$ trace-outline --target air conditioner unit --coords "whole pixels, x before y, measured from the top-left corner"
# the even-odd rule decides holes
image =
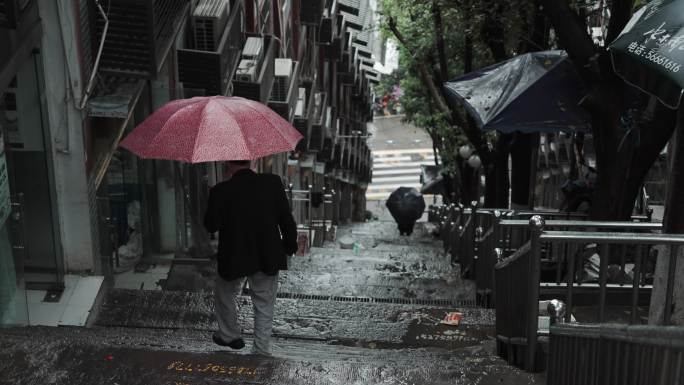
[[[194,33],[195,49],[205,51],[217,51],[219,43],[229,17],[229,0],[199,0],[199,1],[193,12],[192,21]]]
[[[286,101],[288,90],[293,69],[293,63],[291,59],[283,58],[275,59],[274,80],[271,99],[278,101]]]
[[[306,88],[300,87],[299,89],[299,93],[297,103],[295,109],[295,116],[300,116],[300,117],[304,115],[306,107]]]
[[[235,80],[243,82],[256,82],[257,76],[257,64],[255,60],[247,59],[242,59],[239,64],[235,76]]]
[[[274,72],[275,76],[280,77],[286,77],[289,79],[292,73],[293,69],[293,63],[292,59],[286,58],[276,58],[275,61],[275,65]]]
[[[242,59],[250,59],[260,61],[263,53],[263,44],[264,46],[263,38],[257,37],[248,37],[246,40],[245,45],[242,51]]]
[[[323,94],[321,93],[316,93],[314,96],[314,109],[315,113],[314,116],[319,116],[321,112],[322,108],[322,98]]]

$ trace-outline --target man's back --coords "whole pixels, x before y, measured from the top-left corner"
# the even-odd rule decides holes
[[[209,232],[219,231],[218,269],[219,275],[226,280],[230,280],[250,275],[260,271],[272,275],[287,268],[286,256],[296,252],[296,225],[291,214],[288,201],[279,176],[268,174],[257,174],[247,168],[236,172],[230,180],[218,184],[212,188],[205,220],[205,226]]]

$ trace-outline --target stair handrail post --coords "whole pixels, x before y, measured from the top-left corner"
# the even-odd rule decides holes
[[[527,310],[528,314],[527,325],[527,345],[525,363],[526,371],[533,372],[535,368],[537,345],[538,317],[539,313],[539,292],[540,270],[541,246],[541,237],[545,223],[544,219],[540,215],[535,215],[529,221],[531,233],[529,261],[528,293]]]

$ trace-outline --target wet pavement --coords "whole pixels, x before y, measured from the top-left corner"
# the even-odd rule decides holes
[[[249,296],[239,297],[239,317],[248,346],[240,351],[223,351],[211,342],[211,332],[216,329],[210,279],[212,272],[209,266],[186,270],[194,278],[186,290],[177,286],[173,290],[157,291],[112,289],[105,298],[93,328],[21,328],[0,330],[0,384],[401,384],[544,384],[542,376],[525,373],[509,366],[494,354],[494,311],[475,306],[473,282],[461,280],[458,268],[450,265],[439,245],[420,224],[411,237],[399,237],[393,222],[378,220],[338,229],[338,237],[351,236],[362,245],[360,251],[344,250],[332,243],[313,249],[308,256],[292,258],[290,270],[282,274],[275,313],[273,358],[247,354],[251,345],[252,308]],[[460,311],[464,317],[459,327],[441,324],[446,312]],[[206,278],[206,285],[197,285],[198,275]]]
[[[494,323],[493,312],[487,309],[464,307],[450,307],[371,302],[356,302],[365,300],[360,298],[332,298],[300,299],[279,298],[276,304],[274,326],[274,334],[278,337],[317,340],[349,346],[365,346],[372,344],[390,347],[422,346],[426,345],[449,347],[467,346],[477,344],[488,335],[492,335]],[[213,295],[209,293],[197,293],[121,290],[114,290],[104,303],[97,322],[98,326],[110,327],[183,329],[203,331],[217,330],[217,325],[213,313]],[[252,333],[253,308],[249,297],[243,295],[238,302],[240,323],[245,333]],[[460,328],[438,324],[447,312],[457,310],[463,314],[463,321]]]
[[[438,349],[389,349],[337,346],[316,342],[292,340],[277,340],[273,357],[264,357],[235,352],[222,351],[207,343],[210,334],[184,330],[168,330],[152,329],[143,331],[124,328],[103,329],[49,328],[34,327],[3,331],[3,346],[10,347],[0,351],[0,384],[239,384],[270,384],[277,385],[300,384],[314,385],[321,384],[496,384],[519,385],[534,383],[538,376],[522,373],[508,368],[490,354],[493,344],[485,343],[474,347],[456,350]]]

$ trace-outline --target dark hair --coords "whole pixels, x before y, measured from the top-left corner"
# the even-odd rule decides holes
[[[232,160],[228,162],[230,163],[238,166],[247,166],[251,164],[251,161],[249,160]]]

